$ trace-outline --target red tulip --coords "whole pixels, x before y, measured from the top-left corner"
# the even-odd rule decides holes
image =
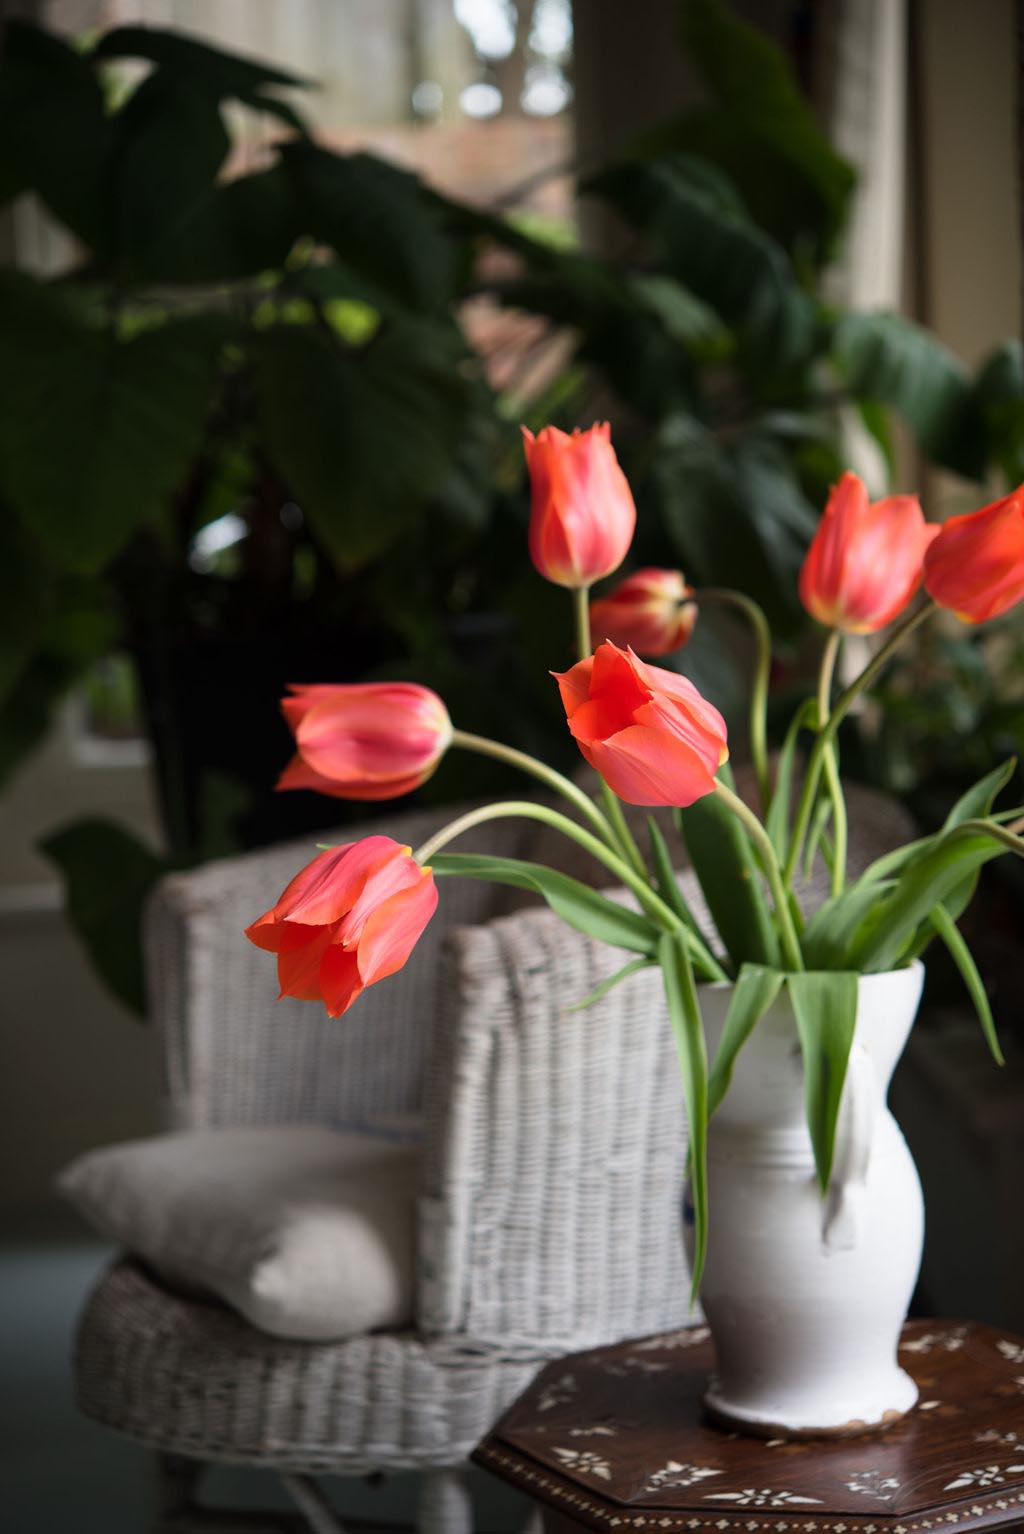
[[[610,426],[605,423],[569,435],[552,426],[544,428],[536,438],[523,427],[524,446],[531,483],[530,555],[539,573],[550,581],[569,588],[585,587],[615,571],[624,559],[632,539],[636,516],[633,498],[610,441]]]
[[[254,945],[277,954],[281,996],[323,1001],[330,1017],[342,1016],[366,987],[402,968],[437,906],[437,893],[431,871],[414,862],[408,847],[401,847],[389,837],[379,835],[323,851],[292,880],[275,905],[245,930]]]
[[[1007,496],[972,513],[954,517],[944,523],[926,555],[924,577],[926,590],[940,606],[950,609],[965,622],[978,623],[1002,614],[1024,597],[1024,486],[1020,486]]]
[[[555,674],[572,733],[586,759],[622,799],[637,805],[668,805],[685,807],[713,790],[715,773],[728,756],[726,725],[717,710],[703,698],[691,682],[676,673],[646,664],[631,652],[604,641],[592,657],[581,661],[565,674]]]
[[[938,529],[926,523],[917,496],[894,495],[869,504],[865,486],[858,476],[846,471],[831,492],[821,522],[808,551],[800,575],[800,597],[807,611],[822,624],[851,633],[872,633],[887,625],[906,607],[920,583],[925,552]]]
[[[277,789],[305,788],[342,798],[361,800],[389,799],[410,792],[430,777],[452,739],[452,724],[442,700],[430,689],[413,683],[291,685],[292,696],[282,700],[282,709],[296,739],[297,753],[279,778]]]
[[[645,568],[634,572],[617,585],[609,595],[594,602],[590,609],[591,633],[595,644],[606,640],[648,656],[663,656],[687,644],[697,618],[692,588],[687,585],[680,570]]]

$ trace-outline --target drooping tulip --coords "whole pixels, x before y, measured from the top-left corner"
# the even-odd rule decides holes
[[[410,792],[429,778],[452,740],[452,725],[443,701],[431,689],[411,683],[291,685],[291,696],[282,700],[282,711],[295,736],[297,752],[278,780],[277,789],[303,788],[342,798],[361,800],[389,799]]]
[[[938,528],[926,523],[917,496],[896,494],[869,504],[865,486],[857,475],[846,471],[832,491],[802,567],[799,585],[801,600],[809,613],[826,626],[857,634],[872,633],[887,625],[904,610],[920,584],[925,553]]]
[[[633,653],[607,641],[598,646],[595,654],[556,677],[571,731],[583,755],[621,799],[637,805],[667,805],[685,807],[713,791],[715,773],[728,756],[726,725],[722,717],[689,680],[671,671],[646,664]]]
[[[1024,486],[1020,486],[1008,495],[972,513],[949,518],[941,527],[925,558],[924,581],[926,590],[939,605],[950,610],[965,622],[978,623],[999,616],[1024,598]]]
[[[569,434],[548,425],[536,436],[523,427],[524,448],[531,482],[530,555],[539,573],[556,584],[570,588],[586,587],[612,573],[622,563],[632,540],[636,516],[632,494],[611,444],[608,422]]]
[[[275,905],[246,929],[246,935],[257,947],[277,954],[280,995],[323,1002],[330,1017],[343,1015],[365,988],[402,968],[437,906],[437,893],[432,872],[413,861],[411,850],[382,835],[324,850],[290,882]]]
[[[683,647],[689,639],[697,618],[697,607],[693,599],[693,589],[687,585],[680,570],[645,568],[631,573],[607,595],[591,604],[590,611],[591,634],[595,645],[607,639],[623,648],[627,647],[644,656],[663,656]]]

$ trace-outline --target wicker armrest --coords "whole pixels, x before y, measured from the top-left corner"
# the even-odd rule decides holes
[[[466,1343],[555,1352],[686,1323],[689,1287],[681,1241],[681,1195],[687,1144],[682,1093],[657,969],[641,971],[585,1011],[568,1011],[627,957],[575,934],[548,910],[526,910],[483,927],[450,933],[443,954],[444,974],[429,1088],[421,1223],[419,1322],[424,1333],[457,1335]]]

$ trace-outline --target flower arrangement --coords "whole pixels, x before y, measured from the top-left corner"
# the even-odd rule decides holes
[[[1024,856],[1024,812],[993,808],[1015,765],[997,766],[958,800],[939,831],[883,856],[852,881],[847,878],[847,818],[836,747],[839,725],[910,633],[941,608],[970,625],[999,615],[1024,598],[1024,486],[990,505],[937,526],[926,522],[916,495],[892,495],[871,504],[860,478],[846,472],[830,495],[799,578],[802,603],[826,631],[816,692],[795,713],[772,769],[765,739],[771,635],[758,604],[738,592],[692,590],[678,571],[639,569],[591,606],[588,588],[620,567],[632,542],[636,509],[604,424],[568,435],[552,427],[524,438],[532,492],[529,548],[539,574],[572,592],[579,660],[556,678],[571,735],[601,780],[597,798],[532,756],[455,729],[442,700],[425,687],[404,683],[293,687],[282,705],[297,748],[278,785],[357,799],[388,799],[424,783],[447,750],[460,747],[503,758],[564,798],[567,813],[525,799],[500,802],[466,812],[414,851],[382,835],[322,851],[246,933],[255,944],[277,955],[281,994],[323,1002],[332,1018],[345,1013],[364,988],[401,968],[437,905],[436,876],[481,878],[537,891],[568,924],[630,955],[584,1006],[644,966],[659,965],[677,1044],[691,1132],[691,1188],[695,1214],[694,1287],[699,1283],[707,1237],[706,1125],[727,1092],[736,1055],[783,988],[788,990],[804,1060],[807,1119],[821,1191],[828,1188],[861,976],[907,967],[936,936],[945,944],[961,972],[994,1056],[1002,1060],[984,987],[956,922],[972,897],[981,865],[1006,851]],[[731,602],[752,624],[757,652],[748,731],[762,813],[739,798],[731,779],[726,725],[716,708],[680,673],[648,663],[685,645],[703,603]],[[442,852],[465,830],[504,815],[544,822],[587,849],[636,900],[630,908],[551,868],[518,859]],[[627,825],[621,804],[672,807],[717,931],[704,932],[680,892],[665,839],[652,818],[647,857]],[[698,982],[726,982],[733,989],[716,1057],[707,1060]],[[840,692],[833,681],[843,635],[887,633],[860,674]],[[796,891],[798,871],[817,851],[826,859],[832,893],[817,910],[803,910]],[[798,785],[795,756],[806,736],[806,763]]]

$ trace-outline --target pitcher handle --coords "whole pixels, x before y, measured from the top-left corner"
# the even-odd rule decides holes
[[[856,1043],[851,1048],[839,1117],[836,1154],[825,1209],[823,1240],[828,1250],[850,1250],[856,1246],[860,1227],[860,1210],[866,1186],[879,1106],[878,1082],[873,1062],[863,1045]]]

